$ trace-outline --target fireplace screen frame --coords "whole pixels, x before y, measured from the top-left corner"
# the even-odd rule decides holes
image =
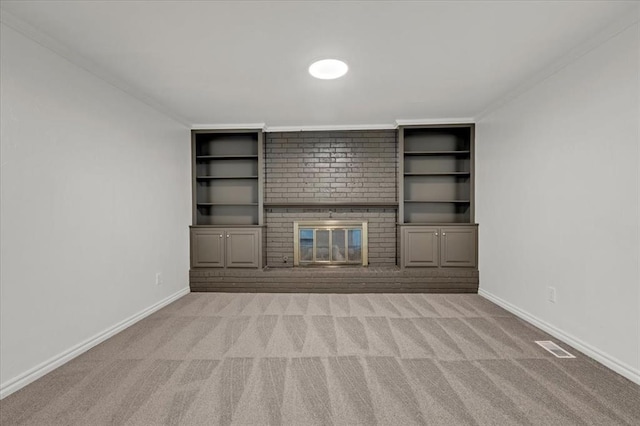
[[[294,229],[294,266],[352,266],[356,265],[363,266],[368,266],[368,221],[338,220],[315,220],[313,221],[294,221],[293,225]],[[346,230],[345,234],[348,235],[348,231],[355,229],[361,230],[361,261],[354,262],[350,261],[322,260],[317,260],[315,255],[313,261],[304,261],[300,259],[300,229],[314,229],[314,237],[317,230],[329,231],[329,235],[332,236],[334,230]],[[330,238],[329,251],[331,253],[333,246]],[[317,240],[314,238],[314,253],[316,252],[315,247]],[[348,246],[345,244],[345,252],[348,252]]]

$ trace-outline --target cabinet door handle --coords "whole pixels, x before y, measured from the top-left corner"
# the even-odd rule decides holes
[[[442,235],[445,236],[446,236],[446,233],[443,232]]]
[[[435,236],[438,236],[439,235],[437,231],[435,234]]]
[[[224,236],[221,234],[218,236],[221,238]]]
[[[227,238],[230,238],[230,234],[227,234]]]

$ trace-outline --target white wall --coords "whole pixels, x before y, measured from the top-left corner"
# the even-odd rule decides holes
[[[134,315],[188,288],[188,226],[190,222],[189,132],[187,128],[118,90],[3,24],[1,28],[1,295],[1,358],[0,383],[5,394],[29,379],[69,350]],[[155,272],[162,272],[164,283],[156,287]]]
[[[640,30],[636,23],[505,105],[481,119],[477,126],[477,220],[480,225],[480,260],[481,292],[549,330],[640,384],[639,163],[640,123]],[[557,288],[556,304],[547,301],[548,286]]]

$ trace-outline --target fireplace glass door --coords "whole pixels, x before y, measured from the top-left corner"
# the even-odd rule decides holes
[[[307,226],[299,225],[298,230],[299,264],[303,265],[318,264],[326,264],[330,265],[335,264],[363,264],[363,231],[362,226]]]

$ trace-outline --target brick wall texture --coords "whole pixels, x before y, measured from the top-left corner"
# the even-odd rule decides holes
[[[297,132],[267,133],[265,143],[265,185],[264,200],[265,204],[290,203],[397,203],[397,151],[396,132],[392,130],[379,131]],[[267,207],[265,214],[267,267],[289,267],[293,265],[293,221],[298,220],[369,220],[369,263],[373,266],[390,266],[396,264],[397,240],[396,235],[397,209],[386,207],[287,207]],[[288,262],[282,260],[286,255]]]
[[[267,133],[265,149],[265,203],[294,202],[396,202],[397,160],[396,130],[379,131],[302,132]]]

